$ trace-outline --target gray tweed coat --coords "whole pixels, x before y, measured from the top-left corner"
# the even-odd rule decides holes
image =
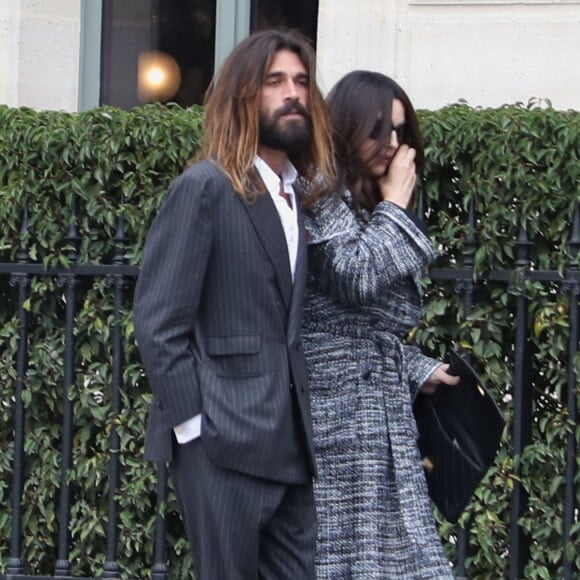
[[[433,517],[417,445],[417,430],[412,411],[412,402],[419,388],[438,364],[414,347],[403,345],[400,340],[418,323],[421,313],[420,279],[424,266],[436,255],[429,240],[402,209],[388,202],[379,203],[366,222],[356,219],[346,202],[335,195],[321,199],[305,218],[309,238],[309,283],[306,297],[303,336],[310,378],[316,456],[319,476],[315,488],[319,525],[317,557],[317,579],[398,579],[452,578],[450,567],[443,553]]]

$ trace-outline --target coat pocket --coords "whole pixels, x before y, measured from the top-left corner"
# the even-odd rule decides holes
[[[215,371],[216,375],[227,378],[242,378],[255,377],[261,374],[260,356],[261,346],[261,337],[258,335],[238,335],[236,336],[228,336],[208,337],[206,347],[206,351]]]

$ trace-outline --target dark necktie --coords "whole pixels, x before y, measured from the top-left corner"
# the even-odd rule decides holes
[[[284,191],[283,183],[281,181],[280,184],[280,188],[279,195],[284,198],[289,207],[292,208],[292,199],[290,195]]]

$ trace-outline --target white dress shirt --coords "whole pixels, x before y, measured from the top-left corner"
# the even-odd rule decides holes
[[[296,169],[288,159],[282,169],[281,175],[277,175],[267,163],[257,155],[254,160],[254,164],[268,191],[273,200],[279,215],[286,238],[292,278],[294,279],[295,268],[298,245],[298,232],[297,209],[296,197],[293,185],[298,175]],[[291,207],[288,203],[280,194],[280,186],[281,182],[284,191],[289,197],[291,201]]]
[[[254,165],[266,187],[273,201],[279,215],[286,239],[292,279],[294,279],[296,261],[298,246],[298,233],[297,202],[293,185],[297,177],[297,170],[288,159],[282,170],[280,176],[276,174],[268,164],[257,155],[254,160]],[[174,430],[178,443],[184,444],[200,436],[201,432],[201,413],[176,426]],[[285,198],[279,194],[281,182],[284,192],[288,195],[291,202],[289,206]]]

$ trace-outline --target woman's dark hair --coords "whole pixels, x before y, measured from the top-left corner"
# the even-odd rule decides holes
[[[341,194],[347,189],[352,193],[354,208],[359,215],[363,209],[372,211],[381,198],[377,180],[366,175],[366,163],[360,156],[361,144],[370,136],[377,141],[372,155],[378,154],[390,141],[392,129],[391,119],[393,98],[401,101],[405,111],[405,125],[402,141],[416,150],[415,162],[418,174],[422,170],[424,159],[423,141],[419,127],[416,113],[405,91],[392,79],[378,72],[359,70],[347,74],[333,87],[326,99],[328,104],[331,118],[338,176],[333,189]]]

